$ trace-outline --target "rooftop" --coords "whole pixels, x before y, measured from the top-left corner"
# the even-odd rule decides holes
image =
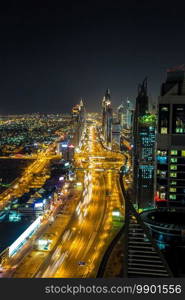
[[[154,226],[160,227],[167,230],[184,230],[185,228],[185,210],[182,209],[182,207],[180,211],[178,208],[169,209],[165,208],[157,208],[159,209],[154,209],[146,211],[140,214],[141,217],[144,222]]]
[[[170,72],[185,71],[185,64],[181,64],[183,65],[178,66],[168,69],[167,70],[168,74]]]

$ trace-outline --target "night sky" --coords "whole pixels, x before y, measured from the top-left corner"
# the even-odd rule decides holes
[[[26,113],[39,112],[44,113],[69,112],[74,104],[79,102],[81,97],[85,100],[88,111],[100,111],[100,102],[107,87],[111,89],[113,106],[117,106],[122,101],[120,97],[134,99],[137,92],[137,86],[147,75],[149,82],[149,93],[155,99],[160,91],[160,84],[165,78],[165,73],[167,68],[185,63],[185,18],[183,1],[124,1],[103,1],[77,1],[64,1],[68,4],[62,5],[63,1],[26,1],[22,2],[16,1],[7,1],[6,7],[0,7],[0,114]]]

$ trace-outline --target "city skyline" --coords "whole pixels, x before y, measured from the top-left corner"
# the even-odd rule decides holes
[[[182,138],[185,131],[184,105],[185,85],[185,66],[168,69],[165,82],[161,82],[161,97],[159,97],[157,115],[149,110],[147,77],[138,86],[135,110],[128,99],[125,106],[121,104],[113,114],[111,90],[107,87],[101,101],[101,113],[87,113],[83,99],[71,109],[71,114],[8,116],[1,119],[0,126],[0,179],[0,278],[71,278],[120,277],[133,278],[148,277],[152,278],[165,277],[184,277],[185,272],[184,255],[184,205],[185,201],[184,176],[184,142]]]
[[[40,1],[35,5],[22,4],[12,2],[8,5],[4,4],[0,12],[1,16],[0,24],[2,29],[0,35],[1,40],[0,51],[1,62],[0,75],[1,79],[0,84],[1,114],[6,114],[35,112],[48,113],[66,112],[82,98],[86,100],[87,110],[97,112],[98,104],[106,88],[110,87],[115,106],[119,105],[122,97],[126,99],[127,95],[133,101],[136,97],[138,83],[148,76],[149,93],[155,101],[160,92],[160,82],[164,81],[164,76],[166,69],[184,63],[184,56],[185,44],[182,38],[185,22],[181,6],[171,6],[169,2],[167,6],[162,3],[144,1],[140,3],[133,1],[128,3],[108,1],[73,1],[60,7],[45,1],[43,6]],[[175,43],[171,43],[173,34]]]

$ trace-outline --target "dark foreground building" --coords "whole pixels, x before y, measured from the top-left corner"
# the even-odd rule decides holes
[[[157,145],[156,173],[155,177],[156,181],[156,186],[155,197],[156,209],[144,212],[140,215],[144,222],[150,229],[152,235],[157,243],[159,248],[163,253],[175,277],[185,277],[185,197],[185,66],[181,66],[167,71],[167,78],[161,87],[161,94],[158,100],[158,122]]]
[[[185,277],[185,259],[184,261],[185,253],[185,210],[181,208],[160,208],[151,210],[141,213],[140,215],[145,224],[150,228],[150,231],[157,244],[159,249],[160,249],[168,263],[175,277]]]
[[[166,82],[162,84],[160,97],[158,103],[158,123],[157,146],[157,156],[156,179],[156,190],[155,199],[158,207],[164,206],[167,207],[185,207],[185,66],[180,66],[180,67],[168,70]]]

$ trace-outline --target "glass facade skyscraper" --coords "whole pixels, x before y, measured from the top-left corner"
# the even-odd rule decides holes
[[[138,95],[136,99],[136,106],[134,116],[134,122],[133,135],[134,139],[133,148],[133,157],[134,195],[134,203],[138,209],[144,209],[153,207],[154,203],[153,199],[154,191],[154,170],[155,148],[155,142],[156,120],[156,116],[148,112],[147,80],[145,79],[138,89]]]

